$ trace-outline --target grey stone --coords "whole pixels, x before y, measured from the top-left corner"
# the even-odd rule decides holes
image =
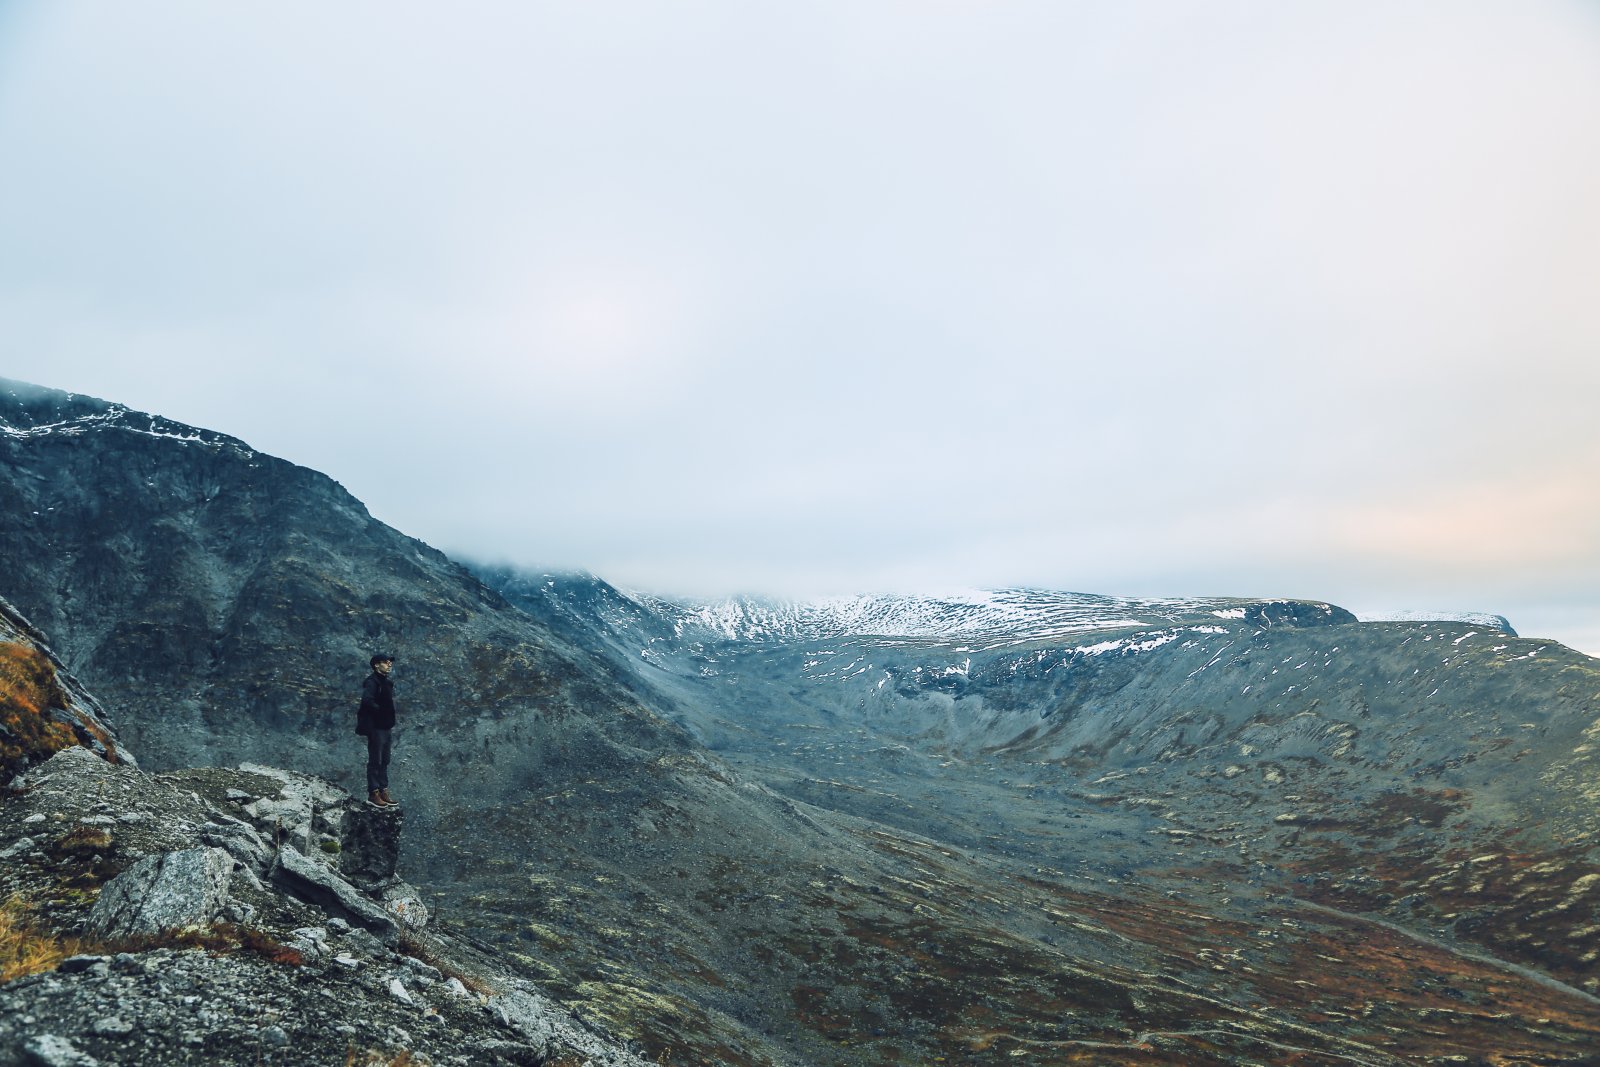
[[[355,949],[374,956],[380,955],[386,951],[384,943],[363,929],[357,928],[350,931],[346,939]]]
[[[24,1053],[28,1058],[25,1062],[42,1067],[98,1067],[99,1060],[77,1049],[69,1039],[52,1034],[42,1034],[29,1039],[24,1046]]]
[[[96,1021],[92,1026],[95,1033],[100,1035],[113,1037],[124,1036],[134,1031],[134,1025],[120,1016],[110,1016]]]
[[[420,930],[426,926],[430,918],[430,914],[419,893],[415,888],[405,883],[400,883],[385,889],[380,898],[386,912],[402,925],[411,930]]]
[[[399,934],[397,923],[379,905],[362,895],[358,890],[325,866],[308,858],[290,845],[279,850],[277,866],[273,870],[273,880],[300,897],[373,931],[392,937]]]
[[[0,852],[0,859],[10,859],[28,852],[37,850],[38,846],[32,838],[24,837],[14,842],[11,846]]]
[[[34,813],[25,817],[22,821],[25,824],[36,824],[46,821],[46,815],[42,813]]]
[[[70,780],[75,778],[85,780],[102,778],[113,774],[117,768],[87,748],[75,745],[62,750],[29,771],[26,780],[29,788],[35,788],[59,776]],[[124,762],[128,761],[124,754]]]
[[[209,924],[219,919],[228,901],[228,882],[234,865],[230,853],[208,846],[146,857],[105,885],[88,918],[90,928],[106,936],[148,934]]]
[[[388,983],[388,991],[394,999],[409,1006],[414,1004],[413,999],[399,978],[391,978]]]
[[[403,965],[421,978],[429,982],[436,982],[443,979],[443,973],[435,967],[411,956],[402,956],[401,961]]]
[[[277,1047],[287,1047],[290,1043],[290,1038],[288,1034],[281,1026],[271,1025],[260,1030],[260,1036],[266,1044]]]
[[[286,840],[304,848],[310,839],[313,813],[310,801],[303,797],[288,798],[262,798],[245,805],[243,809],[265,831],[277,841]]]
[[[99,955],[75,955],[64,960],[56,967],[57,973],[77,973],[89,971],[97,967],[102,968],[102,973],[107,967],[110,957]]]
[[[263,873],[271,867],[273,855],[271,846],[250,826],[235,819],[224,823],[215,823],[207,826],[201,831],[200,838],[205,844],[224,849],[252,870]]]
[[[223,915],[228,921],[238,924],[248,924],[254,919],[256,912],[255,907],[243,901],[231,900],[223,910]]]

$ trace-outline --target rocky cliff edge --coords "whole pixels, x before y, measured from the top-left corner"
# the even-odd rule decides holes
[[[66,1067],[118,1064],[572,1065],[635,1067],[645,1061],[549,1002],[487,947],[435,927],[419,893],[399,876],[404,810],[374,807],[313,776],[257,765],[146,774],[107,735],[90,731],[98,746],[81,741],[26,754],[27,769],[0,791],[0,1063]],[[90,708],[70,681],[59,689],[66,714]]]

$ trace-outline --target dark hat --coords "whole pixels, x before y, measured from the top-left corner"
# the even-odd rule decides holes
[[[375,666],[380,662],[393,662],[395,658],[393,655],[386,652],[379,652],[372,655],[369,661],[369,666]]]

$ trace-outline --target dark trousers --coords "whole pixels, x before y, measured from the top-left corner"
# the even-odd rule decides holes
[[[367,787],[369,792],[388,789],[388,771],[391,753],[391,729],[371,728],[367,736],[368,748],[367,777]]]

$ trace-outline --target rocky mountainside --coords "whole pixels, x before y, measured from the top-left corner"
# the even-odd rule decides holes
[[[53,1067],[92,1067],[97,1064],[598,1064],[643,1067],[644,1059],[552,1004],[506,957],[433,924],[417,890],[399,878],[403,813],[358,802],[323,779],[260,765],[147,774],[98,726],[72,743],[44,734],[15,736],[25,770],[0,795],[0,1062]],[[31,628],[7,635],[44,658],[59,711],[86,716],[93,701]],[[0,692],[0,709],[11,713],[23,705],[15,691]]]
[[[914,597],[813,605],[685,604],[596,590],[593,576],[485,574],[512,599],[549,618],[599,609],[614,653],[630,648],[639,683],[670,695],[692,730],[732,763],[798,799],[988,853],[1149,884],[1171,884],[1173,865],[1244,894],[1281,894],[1399,924],[1417,935],[1450,939],[1593,992],[1600,946],[1600,663],[1552,642],[1515,638],[1508,624],[1445,621],[1363,622],[1331,605],[1289,601],[1133,601],[1013,591],[918,603]]]
[[[815,612],[729,611],[622,593],[593,578],[469,571],[379,522],[331,480],[226,439],[104,402],[0,384],[0,592],[60,640],[61,660],[102,698],[158,788],[192,789],[187,834],[233,817],[267,840],[249,806],[287,801],[258,775],[271,766],[354,786],[363,756],[350,732],[355,690],[374,645],[397,653],[403,722],[393,789],[406,806],[404,873],[427,910],[499,955],[450,967],[505,978],[673,1064],[1015,1063],[1404,1063],[1485,1053],[1504,1063],[1582,1063],[1600,1032],[1600,1008],[1586,985],[1595,913],[1584,732],[1595,722],[1589,661],[1556,647],[1430,624],[1360,624],[1333,606],[1301,601],[1134,602],[1023,592]],[[328,869],[324,839],[344,847],[343,820],[312,815],[290,848]],[[261,884],[317,909],[350,902],[283,881],[282,841]],[[60,917],[62,934],[78,932],[110,883],[101,878]],[[287,1037],[326,1029],[328,1019],[306,1007],[275,1007]],[[31,905],[46,912],[59,858],[35,836],[42,857]],[[267,923],[272,936],[318,927],[310,912]],[[231,967],[255,954],[219,944]],[[398,1049],[364,1033],[355,1049]],[[269,903],[226,892],[267,916]],[[1517,813],[1542,813],[1521,833]]]
[[[684,731],[648,708],[620,671],[521,612],[440,553],[374,520],[354,498],[325,476],[258,453],[241,442],[88,398],[8,382],[0,385],[0,558],[7,560],[6,591],[55,641],[62,660],[117,712],[126,739],[152,769],[244,762],[291,768],[356,787],[366,755],[352,732],[358,687],[374,648],[396,653],[403,719],[392,783],[411,820],[415,876],[473,931],[539,953],[544,977],[577,1010],[618,1020],[659,1050],[704,1049],[704,1061],[776,1062],[722,973],[744,953],[697,894],[711,894],[711,871],[721,859],[758,881],[787,854],[822,854],[826,837],[783,802],[705,757]],[[535,935],[534,913],[591,897],[596,884],[615,888],[575,911],[554,960]],[[618,955],[613,941],[646,929],[673,948],[670,957]]]
[[[646,1060],[553,1001],[533,959],[500,951],[432,922],[416,890],[401,880],[403,812],[357,803],[328,781],[260,765],[149,774],[75,744],[48,756],[0,794],[0,1061],[57,1067],[129,1064],[640,1065]],[[716,905],[750,922],[750,948],[771,965],[797,960],[796,1014],[832,1040],[841,1062],[895,1062],[881,1052],[953,1031],[959,1043],[927,1042],[927,1063],[958,1053],[975,1063],[1029,1056],[1055,1063],[1397,1063],[1467,1058],[1466,1049],[1497,1048],[1502,1063],[1581,1063],[1600,1017],[1578,995],[1555,993],[1505,965],[1336,913],[1236,905],[1202,889],[1180,903],[1135,884],[1114,888],[1035,864],[1004,871],[936,843],[863,823],[855,827],[881,883],[858,883],[863,866],[783,872],[763,888],[798,914],[786,928],[734,884]],[[1335,981],[1305,982],[1305,959],[1350,962]],[[825,901],[839,925],[814,923]]]

